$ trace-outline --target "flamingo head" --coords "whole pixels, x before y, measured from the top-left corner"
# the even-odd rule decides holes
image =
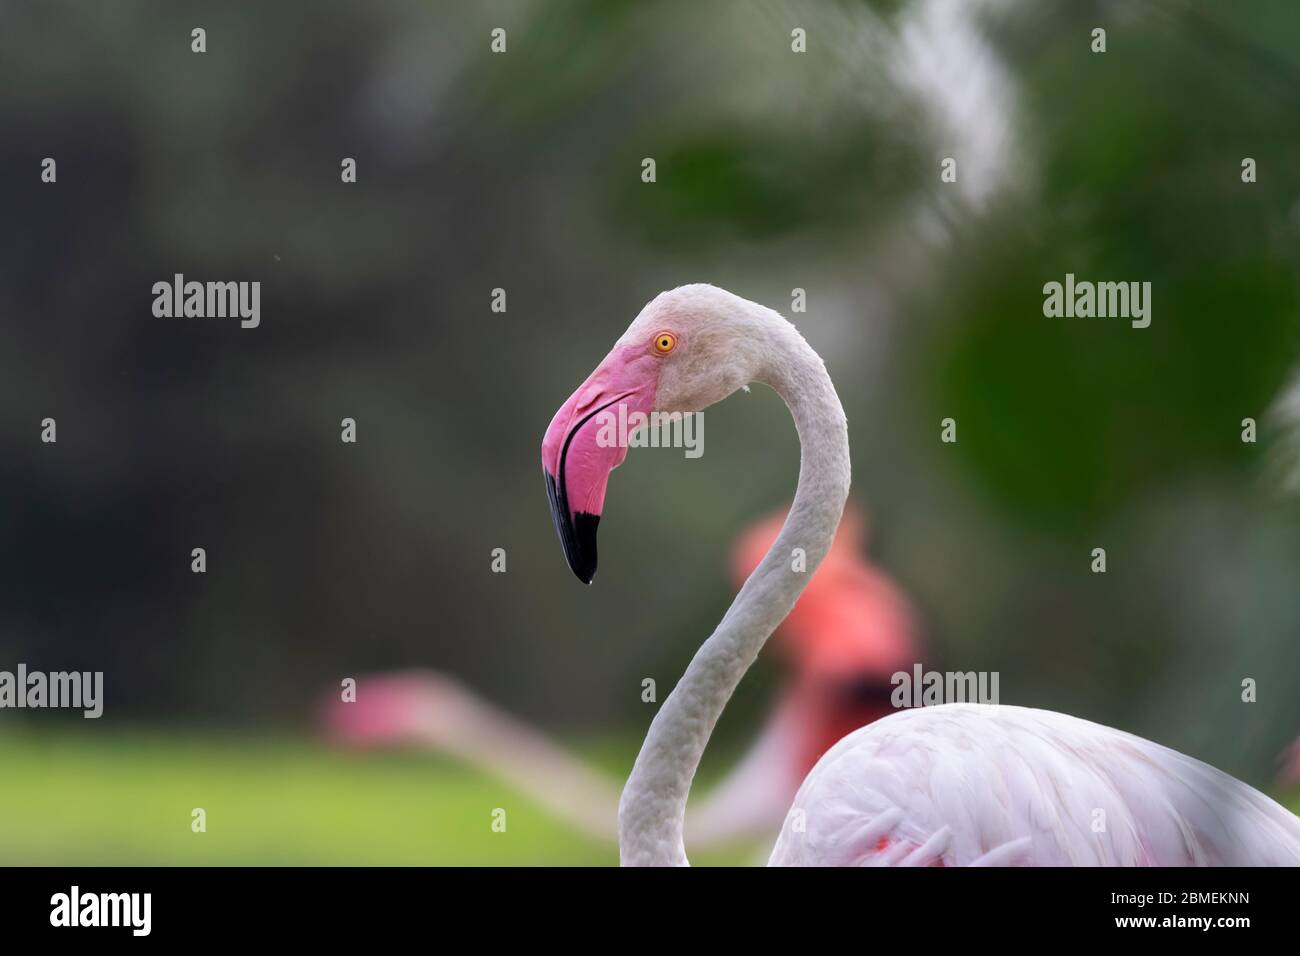
[[[451,677],[437,672],[413,671],[365,677],[358,683],[354,700],[343,701],[333,694],[323,703],[322,718],[328,738],[340,744],[364,749],[431,742],[446,745],[455,744],[475,718],[474,696]]]
[[[556,412],[542,442],[542,466],[553,518],[570,568],[583,583],[591,583],[597,566],[596,531],[603,509],[609,473],[627,458],[627,439],[643,418],[654,412],[689,413],[702,410],[762,376],[774,332],[786,323],[777,314],[711,285],[697,284],[666,291],[647,304],[599,365]]]

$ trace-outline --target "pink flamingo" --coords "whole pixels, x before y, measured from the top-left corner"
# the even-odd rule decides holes
[[[789,676],[765,729],[743,759],[687,816],[692,845],[707,846],[774,832],[802,780],[820,756],[845,734],[889,712],[890,676],[919,660],[911,608],[899,589],[861,556],[866,532],[862,516],[847,510],[829,553],[773,643]],[[444,674],[428,671],[373,676],[359,680],[355,702],[328,701],[324,716],[330,736],[341,744],[364,747],[410,745],[447,753],[517,787],[574,827],[597,838],[615,840],[618,796],[616,784],[562,747]],[[755,525],[735,546],[732,567],[738,585],[749,575],[780,531],[784,510]]]
[[[1205,764],[1141,738],[1062,714],[1012,706],[949,704],[901,711],[851,733],[822,757],[797,791],[769,861],[769,865],[988,864],[1229,865],[1300,864],[1300,820],[1265,795]],[[729,698],[774,629],[785,619],[833,540],[850,486],[850,464],[845,414],[821,359],[788,321],[772,310],[709,285],[691,285],[663,293],[646,306],[595,370],[555,414],[542,442],[542,464],[552,512],[569,567],[587,584],[597,570],[596,537],[610,471],[625,459],[628,450],[602,441],[599,414],[622,404],[626,413],[696,413],[754,381],[774,388],[792,412],[803,452],[794,503],[778,536],[656,715],[619,800],[619,846],[624,865],[686,865],[683,824],[688,793],[710,735]]]
[[[895,710],[890,701],[893,674],[907,670],[925,657],[910,602],[892,580],[862,556],[866,549],[866,520],[856,508],[846,509],[829,551],[791,611],[774,633],[773,647],[786,665],[789,681],[778,704],[773,726],[788,722],[790,737],[799,743],[798,758],[785,764],[790,779],[780,812],[782,816],[801,781],[823,753],[846,734]],[[776,540],[787,514],[784,510],[760,521],[741,537],[733,552],[732,573],[737,588],[741,587]]]
[[[1280,756],[1280,768],[1277,779],[1278,784],[1283,787],[1293,789],[1300,789],[1300,739],[1290,745]]]

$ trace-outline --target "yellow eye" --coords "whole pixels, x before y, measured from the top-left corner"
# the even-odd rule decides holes
[[[661,354],[666,354],[672,351],[676,347],[677,339],[675,335],[669,332],[661,332],[655,337],[654,344],[655,350]]]

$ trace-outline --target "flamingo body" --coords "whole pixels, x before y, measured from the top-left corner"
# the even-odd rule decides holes
[[[949,705],[899,712],[848,735],[819,760],[800,787],[769,862],[778,865],[939,864],[1122,865],[1300,865],[1300,820],[1262,794],[1207,765],[1140,738],[1060,714],[1017,707]],[[663,293],[645,307],[604,360],[555,415],[542,443],[542,463],[552,512],[569,566],[587,584],[595,571],[595,531],[604,503],[608,474],[627,452],[604,447],[593,432],[592,419],[618,404],[669,412],[698,412],[753,381],[772,386],[788,407],[800,439],[801,459],[794,501],[781,531],[653,718],[619,803],[620,860],[626,865],[687,866],[682,825],[691,784],[717,719],[769,636],[790,615],[811,574],[830,553],[849,490],[851,472],[846,416],[822,360],[792,325],[776,312],[712,286],[690,285]]]
[[[820,759],[797,793],[768,865],[965,865],[978,864],[1148,866],[1300,865],[1300,819],[1260,792],[1202,762],[1136,736],[1060,713],[1005,705],[949,704],[902,711],[848,735]]]

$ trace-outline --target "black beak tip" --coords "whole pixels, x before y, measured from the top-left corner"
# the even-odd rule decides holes
[[[581,512],[571,516],[563,489],[544,467],[544,474],[553,521],[561,541],[567,563],[577,578],[589,586],[594,578],[597,566],[597,529],[600,515]]]
[[[576,547],[573,552],[567,555],[570,567],[578,578],[585,584],[591,585],[597,568],[597,528],[600,520],[599,515],[580,512],[575,516],[574,529]]]

